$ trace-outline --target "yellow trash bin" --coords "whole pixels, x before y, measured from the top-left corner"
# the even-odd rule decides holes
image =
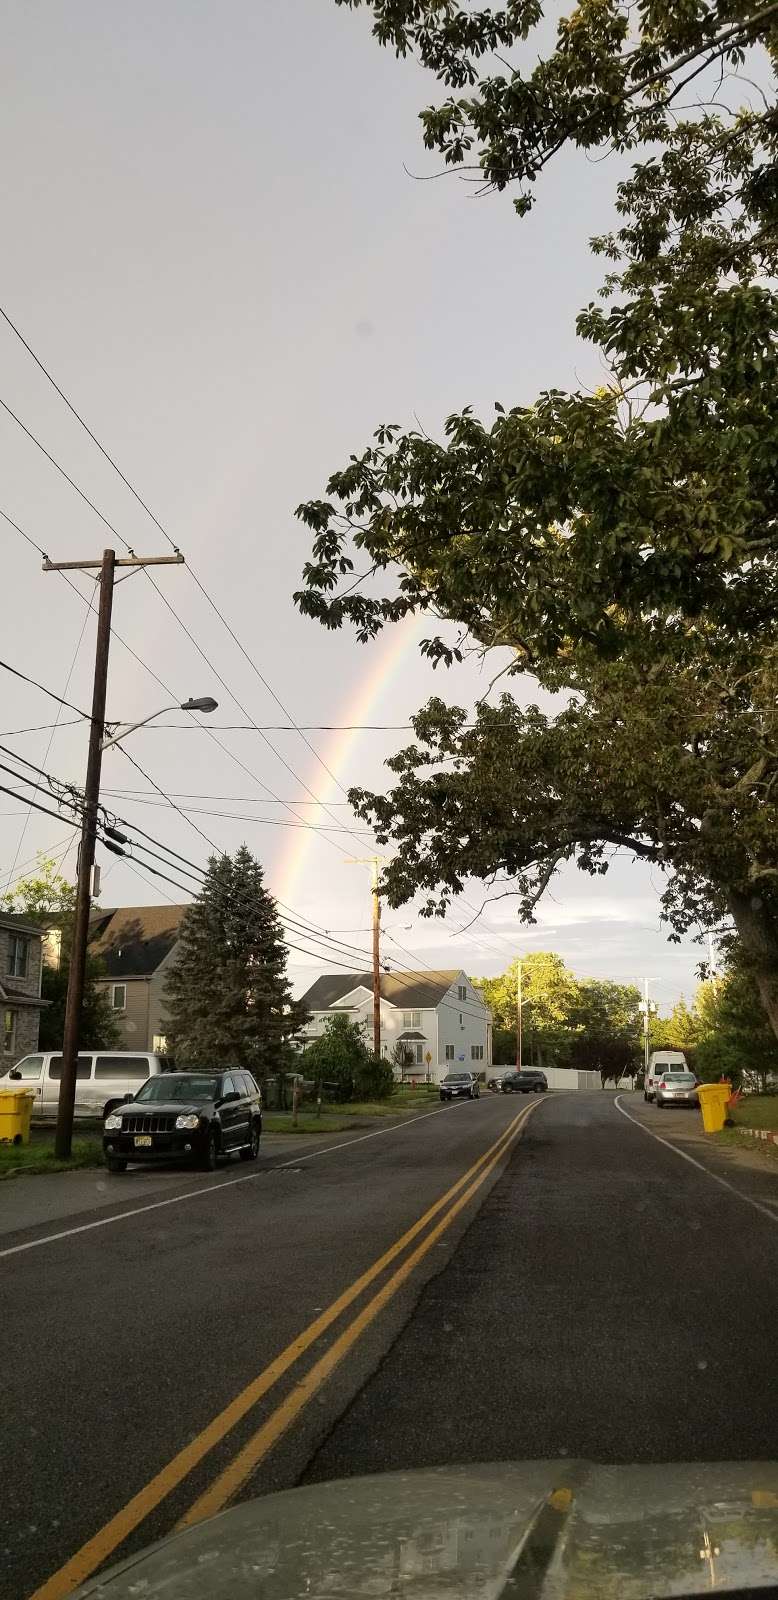
[[[9,1142],[15,1144],[29,1143],[31,1114],[35,1096],[33,1091],[26,1089],[0,1089],[0,1142]]]
[[[731,1096],[731,1083],[726,1082],[700,1084],[698,1092],[703,1121],[705,1134],[715,1133],[722,1130],[725,1124],[727,1104]]]

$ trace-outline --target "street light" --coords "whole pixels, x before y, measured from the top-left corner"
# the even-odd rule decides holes
[[[129,725],[115,724],[111,726],[118,731],[113,732],[109,738],[105,738],[101,741],[100,748],[102,752],[117,743],[132,732],[146,725],[157,717],[170,711],[177,710],[192,712],[211,713],[217,709],[219,703],[211,697],[201,697],[188,700],[182,703],[164,707],[139,721]]]

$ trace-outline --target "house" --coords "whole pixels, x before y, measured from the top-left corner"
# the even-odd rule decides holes
[[[463,970],[381,973],[381,1049],[384,1056],[396,1063],[401,1045],[409,1058],[404,1068],[397,1066],[398,1075],[437,1081],[447,1072],[461,1067],[484,1073],[492,1058],[492,1013]],[[331,1017],[344,1014],[360,1024],[367,1043],[372,1047],[373,1030],[373,988],[371,972],[322,975],[301,998],[311,1017],[301,1037],[302,1045],[318,1037]]]
[[[36,1052],[38,1045],[40,1012],[47,1003],[41,999],[42,955],[43,930],[20,916],[0,912],[0,1013],[2,1017],[2,1034],[0,1038],[0,1072],[6,1071],[24,1056]]]
[[[174,959],[180,923],[188,907],[184,905],[125,907],[93,911],[90,920],[89,954],[99,959],[102,970],[97,986],[105,991],[119,1031],[119,1049],[164,1050],[164,992],[168,971]]]

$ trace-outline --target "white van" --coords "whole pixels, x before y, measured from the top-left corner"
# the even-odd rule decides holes
[[[665,1050],[660,1050],[651,1053],[647,1071],[644,1082],[644,1100],[649,1101],[654,1100],[657,1080],[666,1072],[688,1071],[685,1054],[681,1051]]]
[[[103,1118],[128,1095],[133,1095],[148,1078],[171,1069],[170,1059],[152,1052],[92,1051],[80,1053],[77,1060],[77,1076],[74,1111],[75,1119],[90,1119]],[[33,1121],[56,1120],[63,1058],[61,1051],[29,1055],[17,1063],[0,1082],[0,1087],[10,1079],[35,1090],[36,1099],[32,1111]]]

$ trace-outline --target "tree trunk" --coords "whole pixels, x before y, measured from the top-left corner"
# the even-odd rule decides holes
[[[733,890],[728,895],[729,905],[742,946],[757,985],[762,1003],[774,1033],[778,1039],[778,928],[760,896],[743,894]]]

